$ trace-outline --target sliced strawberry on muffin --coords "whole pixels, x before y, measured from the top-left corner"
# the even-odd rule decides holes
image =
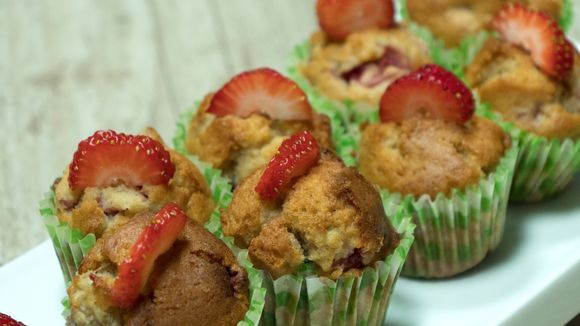
[[[313,166],[317,163],[320,158],[320,150],[316,141],[310,132],[303,131],[283,141],[277,153],[268,164],[255,190],[264,200],[274,200],[294,178],[298,177],[304,174]]]
[[[0,325],[3,326],[25,326],[23,323],[15,320],[11,317],[5,314],[1,313],[0,314]]]
[[[170,160],[170,155],[161,143],[147,136],[139,135],[134,136],[115,132],[111,130],[97,132],[87,139],[79,143],[78,148],[73,157],[73,161],[70,166],[69,181],[70,186],[75,190],[83,189],[89,187],[107,187],[120,182],[130,186],[136,186],[166,184],[171,180],[175,171],[175,166]]]
[[[497,13],[492,22],[493,26],[502,36],[508,42],[522,47],[529,52],[535,64],[539,66],[544,72],[553,77],[562,80],[566,80],[569,76],[574,66],[575,50],[556,21],[552,19],[549,15],[543,12],[528,9],[520,4],[507,4],[501,11]]]
[[[154,218],[143,230],[136,241],[131,247],[129,256],[120,264],[118,274],[113,286],[111,294],[113,304],[121,308],[131,308],[137,301],[139,294],[143,290],[151,272],[155,261],[159,256],[169,250],[184,228],[188,219],[181,209],[175,203],[169,203],[162,208],[154,217]]]
[[[331,148],[330,123],[327,117],[316,113],[312,109],[305,94],[295,82],[267,67],[240,73],[235,76],[214,94],[208,94],[190,122],[186,137],[186,146],[189,153],[197,155],[203,160],[220,169],[236,183],[270,160],[275,153],[277,148],[284,138],[300,130],[310,130],[319,143]]]
[[[316,11],[320,26],[333,40],[342,41],[350,34],[354,32],[375,28],[386,28],[391,27],[395,24],[393,0],[318,0],[316,4]]]
[[[400,122],[411,117],[422,116],[461,123],[467,122],[473,115],[475,108],[473,95],[463,82],[450,72],[437,65],[429,64],[397,80],[387,88],[380,101],[380,117],[382,122]]]
[[[263,114],[273,119],[282,120],[311,120],[313,113],[305,93],[299,88],[297,84],[274,70],[267,68],[261,68],[256,70],[246,71],[236,76],[224,85],[213,97],[207,112],[218,116],[233,115],[245,118],[253,114]]]
[[[129,135],[109,130],[96,132],[91,136],[80,142],[71,163],[60,180],[55,183],[55,196],[58,219],[85,234],[92,233],[99,237],[110,228],[114,228],[125,222],[137,213],[150,209],[158,209],[169,202],[174,202],[184,209],[189,217],[201,223],[207,222],[214,206],[207,183],[195,165],[181,154],[165,148],[158,134],[152,129],[146,129],[146,135]]]

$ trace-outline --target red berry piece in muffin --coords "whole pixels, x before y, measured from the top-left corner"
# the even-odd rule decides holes
[[[147,225],[131,248],[129,257],[122,262],[119,267],[119,271],[112,290],[112,301],[114,305],[123,308],[131,308],[136,302],[140,293],[144,287],[150,274],[156,259],[170,248],[177,238],[185,226],[188,219],[184,212],[175,203],[169,203],[162,208],[155,216],[151,223]]]
[[[568,40],[556,21],[551,18],[548,14],[542,12],[530,10],[519,4],[508,4],[495,16],[492,22],[493,27],[509,42],[520,46],[529,51],[535,64],[552,77],[563,80],[568,78],[574,65],[575,50]]]
[[[375,28],[386,28],[394,25],[394,8],[392,0],[318,0],[316,6],[316,10],[320,27],[333,39],[337,41],[343,40],[352,32]]]
[[[275,200],[283,189],[295,178],[304,174],[320,160],[320,150],[315,138],[309,131],[302,131],[283,141],[276,154],[269,163],[263,173],[255,189],[262,199],[269,200]]]
[[[261,68],[255,70],[247,71],[237,75],[228,82],[213,96],[207,112],[217,116],[234,115],[241,117],[248,117],[255,113],[265,114],[273,119],[284,120],[311,120],[313,114],[312,109],[305,94],[296,83],[272,69],[266,68]]]
[[[128,135],[110,130],[96,132],[87,139],[79,143],[78,148],[74,155],[69,174],[69,183],[72,189],[78,190],[90,187],[106,187],[116,184],[121,181],[130,186],[167,184],[175,172],[175,167],[170,159],[170,155],[161,143],[147,136],[139,135]]]
[[[24,326],[24,324],[15,320],[11,317],[5,314],[1,313],[0,314],[0,325],[3,326]]]
[[[412,117],[423,116],[461,123],[467,122],[472,116],[474,112],[474,100],[471,92],[455,75],[439,66],[428,64],[409,74],[400,78],[388,87],[380,101],[380,117],[383,122],[400,122]]]

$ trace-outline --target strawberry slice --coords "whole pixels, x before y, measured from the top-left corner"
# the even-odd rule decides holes
[[[547,13],[530,10],[519,4],[508,4],[500,11],[495,16],[492,22],[493,27],[509,42],[522,47],[530,53],[534,63],[549,75],[561,80],[564,80],[568,78],[574,64],[575,50],[557,23]]]
[[[15,320],[11,317],[5,314],[1,313],[0,314],[0,325],[3,326],[24,326],[24,324]]]
[[[320,27],[326,32],[331,39],[338,41],[342,41],[352,32],[374,28],[385,28],[393,26],[395,22],[394,15],[394,8],[392,0],[318,0],[316,6],[316,10]]]
[[[113,304],[118,307],[126,309],[131,308],[136,302],[140,293],[146,284],[153,267],[155,260],[169,249],[181,233],[185,226],[187,221],[187,217],[183,211],[174,203],[168,203],[156,214],[152,222],[146,226],[135,243],[131,248],[130,255],[120,264],[118,274],[113,286],[111,294]]]
[[[161,143],[149,137],[141,135],[133,136],[109,130],[105,131],[98,131],[88,138],[80,142],[69,167],[69,183],[72,189],[77,190],[89,187],[106,187],[121,182],[131,186],[167,184],[175,172],[175,166],[170,160],[170,155]]]
[[[303,175],[308,172],[310,168],[316,164],[320,158],[320,150],[316,140],[309,131],[302,131],[283,141],[279,148],[277,153],[271,160],[264,171],[255,189],[262,199],[267,200],[276,200],[283,189],[290,184],[293,178]]]
[[[419,116],[425,116],[438,119],[443,119],[460,123],[465,123],[471,118],[474,112],[474,99],[471,92],[455,75],[439,66],[432,64],[428,64],[409,74],[398,79],[389,86],[381,98],[380,105],[380,116],[382,122],[400,122],[408,118]]]
[[[313,112],[305,94],[294,81],[269,68],[261,68],[238,74],[228,82],[214,95],[206,112],[219,116],[223,116],[232,114],[242,117],[247,117],[253,114],[264,114],[273,119],[284,120],[312,120]]]

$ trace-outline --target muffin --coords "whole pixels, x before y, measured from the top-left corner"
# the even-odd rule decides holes
[[[321,30],[314,33],[309,40],[309,54],[305,62],[298,63],[297,71],[313,88],[327,98],[340,102],[350,100],[360,105],[359,109],[376,107],[383,92],[391,82],[430,61],[427,45],[406,28],[395,24],[393,5],[392,1],[333,1],[319,0],[316,7],[318,19]]]
[[[71,306],[70,322],[74,325],[186,325],[200,324],[207,325],[235,325],[243,319],[249,307],[250,296],[248,275],[227,246],[202,227],[186,217],[176,204],[170,203],[155,215],[150,211],[140,212],[124,224],[100,238],[83,261],[77,275],[67,290]]]
[[[475,266],[484,259],[488,252],[496,248],[502,236],[507,202],[517,150],[512,144],[510,136],[492,121],[474,115],[474,100],[471,93],[460,80],[451,73],[436,65],[428,65],[392,83],[381,99],[380,116],[382,122],[363,125],[359,148],[359,168],[363,176],[380,187],[388,209],[402,204],[410,211],[417,228],[415,236],[416,240],[410,252],[410,257],[403,270],[404,275],[428,278],[436,278],[453,276]]]
[[[514,125],[506,127],[520,140],[522,149],[516,170],[512,192],[512,199],[524,201],[538,201],[561,191],[571,180],[575,172],[580,168],[579,158],[580,118],[580,54],[565,37],[554,21],[543,14],[515,5],[507,7],[499,13],[494,21],[494,25],[503,37],[489,39],[466,70],[467,80],[482,101],[490,105],[491,110],[503,120]],[[530,32],[533,37],[533,43],[526,39]],[[534,24],[526,23],[533,20]]]
[[[327,149],[320,149],[313,136],[305,130],[282,142],[278,153],[268,165],[254,172],[235,189],[231,204],[222,212],[221,219],[224,234],[233,237],[237,245],[248,250],[248,256],[254,265],[264,271],[269,296],[276,298],[273,323],[282,324],[293,320],[299,324],[335,323],[342,319],[352,323],[366,321],[370,324],[383,322],[390,292],[411,241],[410,229],[405,222],[393,217],[393,225],[386,216],[379,194],[354,168],[347,168],[336,155]],[[347,307],[356,301],[360,304],[355,310]],[[397,262],[389,260],[400,253],[405,253],[397,258]],[[277,298],[282,295],[291,297],[282,301]]]
[[[223,86],[217,93],[207,95],[201,103],[188,123],[184,144],[188,153],[198,156],[201,160],[209,163],[215,168],[219,169],[236,184],[245,178],[271,158],[284,138],[300,130],[310,130],[322,145],[332,147],[330,122],[326,116],[313,112],[304,93],[295,83],[271,69],[262,68],[239,74]]]
[[[48,206],[43,215],[47,216],[47,224],[67,282],[72,278],[83,257],[94,241],[128,221],[137,213],[147,210],[157,210],[170,201],[177,203],[193,221],[203,224],[208,220],[214,207],[208,184],[196,166],[181,154],[165,148],[156,132],[150,128],[145,131],[145,135],[127,135],[110,131],[98,131],[93,135],[80,143],[71,163],[64,172],[62,177],[54,182],[54,212]],[[84,241],[80,241],[86,235],[92,235]],[[79,240],[83,249],[77,247]]]
[[[564,4],[564,0],[525,0],[521,1],[495,0],[480,1],[476,0],[442,0],[434,1],[412,0],[406,0],[407,11],[410,19],[430,29],[434,36],[443,40],[446,46],[451,47],[455,47],[459,45],[463,39],[469,36],[473,36],[482,31],[490,29],[490,23],[495,13],[499,11],[507,3],[517,2],[527,6],[532,9],[545,12],[550,15],[553,19],[558,20],[562,11]]]

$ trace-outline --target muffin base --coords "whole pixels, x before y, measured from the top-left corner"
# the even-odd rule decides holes
[[[386,313],[392,292],[413,241],[413,231],[415,227],[406,216],[404,211],[400,211],[391,218],[393,225],[402,238],[397,248],[382,261],[376,262],[373,266],[366,267],[358,277],[348,276],[339,277],[336,281],[323,277],[315,276],[306,265],[300,274],[289,274],[273,280],[268,272],[262,271],[267,292],[265,312],[265,324],[294,325],[382,325],[386,317]]]

